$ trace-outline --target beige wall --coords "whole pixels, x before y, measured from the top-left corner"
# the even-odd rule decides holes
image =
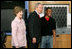
[[[39,2],[43,4],[69,4],[69,11],[71,14],[71,1],[29,1],[29,12],[33,12],[35,8],[34,9],[35,4]]]

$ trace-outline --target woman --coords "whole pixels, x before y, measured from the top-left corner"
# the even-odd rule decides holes
[[[13,48],[25,48],[27,43],[26,38],[26,28],[24,20],[22,18],[23,12],[23,8],[19,6],[16,6],[13,11],[15,16],[16,16],[14,20],[13,20],[11,24],[12,32],[12,44]]]

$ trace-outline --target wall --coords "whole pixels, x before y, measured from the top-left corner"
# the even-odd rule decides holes
[[[29,12],[30,12],[34,11],[35,7],[34,9],[35,4],[39,2],[43,4],[69,4],[69,11],[71,14],[71,1],[29,1]]]

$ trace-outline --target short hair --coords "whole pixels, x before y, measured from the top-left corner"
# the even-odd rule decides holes
[[[51,7],[47,7],[45,11],[48,11],[46,10],[51,9],[52,11],[52,8]]]
[[[52,9],[51,7],[47,7],[45,10],[44,17],[46,15],[46,11],[49,9],[53,10]]]
[[[15,6],[13,10],[13,14],[16,16],[17,13],[24,10],[23,9],[21,6]]]
[[[39,7],[37,6],[41,4],[42,5],[41,3],[36,3],[35,6],[35,8]]]

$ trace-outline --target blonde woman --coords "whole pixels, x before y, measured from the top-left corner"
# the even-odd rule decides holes
[[[16,16],[14,20],[13,20],[11,24],[12,32],[12,44],[13,48],[26,48],[27,41],[26,40],[26,28],[24,20],[22,18],[23,12],[23,8],[19,6],[15,6],[13,11],[15,16]]]

